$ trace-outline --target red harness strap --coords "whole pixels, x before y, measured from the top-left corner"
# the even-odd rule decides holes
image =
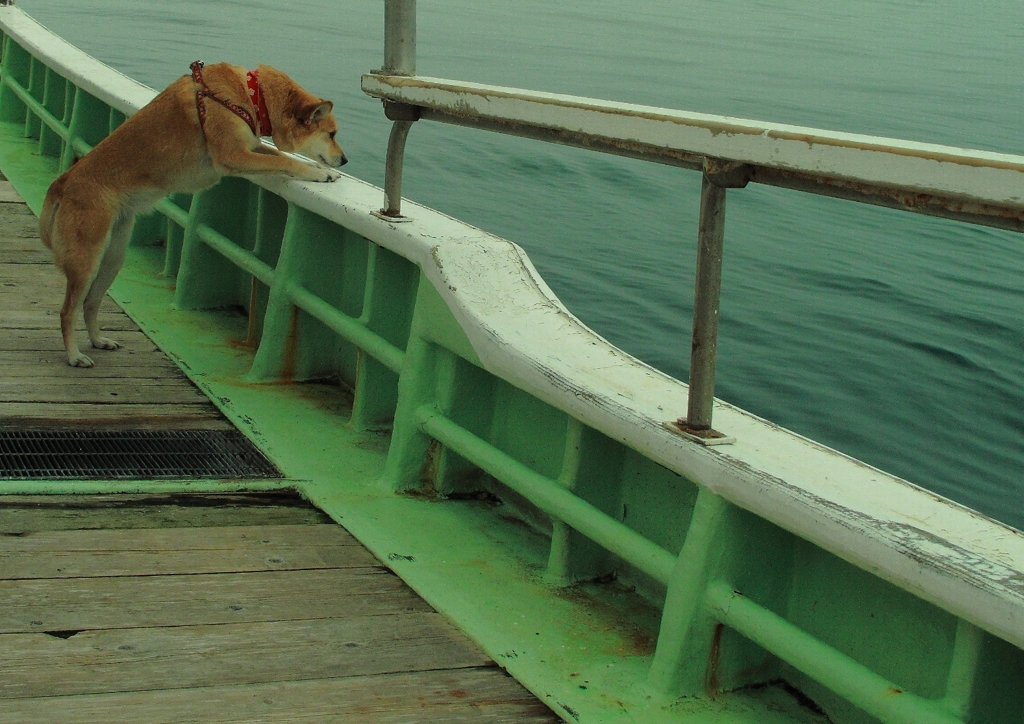
[[[265,127],[263,123],[263,115],[266,111],[261,92],[259,92],[258,77],[256,79],[257,96],[258,102],[254,100],[253,107],[258,109],[262,106],[259,119],[254,118],[253,114],[243,107],[221,98],[206,86],[202,78],[201,70],[205,64],[201,61],[197,60],[190,65],[193,81],[202,86],[196,93],[196,105],[201,127],[205,129],[206,111],[204,98],[209,98],[217,102],[240,117],[258,138],[262,135],[261,131],[265,130],[266,134],[270,134],[269,115]],[[249,86],[250,96],[254,95],[251,76],[254,74],[250,72],[247,76]]]

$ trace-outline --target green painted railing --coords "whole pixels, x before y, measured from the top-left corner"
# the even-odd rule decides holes
[[[422,265],[311,209],[316,206],[242,179],[229,179],[193,197],[177,195],[158,204],[156,215],[139,221],[132,242],[137,249],[163,243],[161,272],[174,282],[174,305],[182,311],[242,307],[249,319],[247,340],[256,350],[244,383],[337,379],[354,397],[347,426],[356,430],[392,429],[383,480],[394,490],[444,500],[484,491],[518,501],[519,514],[550,536],[544,580],[556,587],[613,574],[662,611],[656,649],[643,654],[650,673],[635,685],[648,696],[713,696],[789,680],[822,705],[837,722],[883,721],[903,724],[1024,723],[1019,675],[1024,671],[1024,651],[790,533],[683,476],[488,369]],[[116,108],[46,65],[7,33],[0,68],[0,123],[22,128],[51,177],[64,170],[126,118],[131,108]],[[867,620],[864,608],[886,612],[887,622]]]

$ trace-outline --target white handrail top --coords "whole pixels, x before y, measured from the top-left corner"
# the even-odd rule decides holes
[[[427,77],[367,74],[362,77],[362,89],[370,96],[435,110],[456,118],[480,119],[579,134],[608,141],[736,162],[884,188],[907,190],[999,206],[1024,211],[1024,156],[863,135],[542,92]]]

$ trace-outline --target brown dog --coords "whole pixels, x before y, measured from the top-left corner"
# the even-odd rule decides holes
[[[175,81],[58,178],[49,188],[40,217],[41,239],[53,250],[55,262],[67,277],[67,290],[61,313],[61,327],[69,365],[91,368],[93,361],[79,350],[73,335],[79,309],[83,309],[90,340],[94,348],[113,350],[120,345],[100,334],[97,319],[100,302],[122,266],[135,215],[146,212],[172,192],[194,192],[213,186],[222,176],[282,173],[306,181],[329,182],[341,177],[334,169],[293,159],[262,143],[260,137],[270,135],[279,150],[299,152],[334,168],[348,162],[335,140],[337,125],[332,113],[333,104],[308,93],[282,72],[264,65],[253,71],[223,63],[204,67],[198,61],[192,65],[193,72]]]

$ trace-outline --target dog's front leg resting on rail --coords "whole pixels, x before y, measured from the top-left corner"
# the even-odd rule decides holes
[[[339,172],[315,163],[305,163],[294,159],[266,146],[262,146],[258,151],[246,149],[234,149],[228,152],[223,151],[214,156],[214,166],[221,172],[230,175],[248,175],[281,173],[302,180],[314,182],[333,182],[342,176]]]

